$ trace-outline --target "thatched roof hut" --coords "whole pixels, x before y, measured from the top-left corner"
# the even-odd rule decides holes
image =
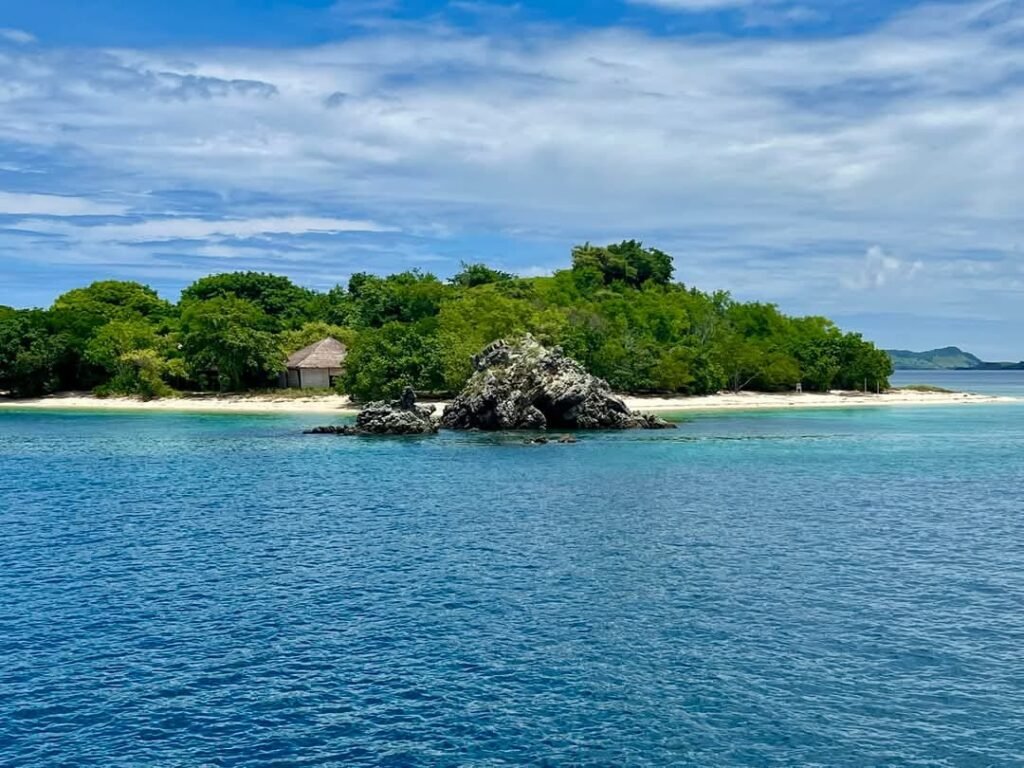
[[[333,386],[335,378],[342,374],[347,353],[346,346],[334,338],[328,337],[293,353],[287,360],[287,373],[283,384],[290,388],[328,388]]]

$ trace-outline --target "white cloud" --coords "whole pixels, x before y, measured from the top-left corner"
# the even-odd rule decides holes
[[[69,216],[109,216],[122,214],[128,209],[123,205],[96,201],[82,197],[42,194],[31,194],[0,191],[0,215],[40,215],[64,217]]]
[[[989,1],[919,7],[872,31],[838,37],[799,39],[675,37],[619,28],[580,31],[524,26],[485,35],[428,24],[378,26],[373,35],[310,48],[81,52],[26,48],[0,61],[0,142],[70,165],[79,176],[51,173],[55,191],[83,195],[73,178],[100,179],[124,200],[139,189],[208,191],[210,211],[182,210],[177,218],[62,229],[70,241],[245,237],[252,225],[235,234],[207,218],[279,219],[282,209],[307,218],[384,220],[408,232],[504,233],[523,266],[539,264],[534,247],[565,257],[571,242],[636,235],[678,254],[680,279],[768,300],[785,300],[788,309],[828,313],[855,300],[866,305],[899,284],[906,306],[954,312],[969,306],[1024,321],[1022,310],[1000,290],[1020,278],[1024,225],[1018,206],[1024,195],[1024,46],[1020,46],[1020,3]],[[877,244],[883,256],[861,265],[862,255]],[[725,0],[680,0],[691,8]],[[836,277],[855,259],[845,283]],[[902,267],[886,268],[893,253]]]
[[[804,5],[780,6],[768,5],[764,7],[753,6],[746,9],[744,15],[744,22],[747,27],[783,28],[824,21],[829,17],[821,11]]]
[[[10,28],[0,28],[0,38],[19,45],[26,45],[36,42],[36,37],[30,33],[23,30]]]
[[[297,216],[255,219],[223,219],[217,220],[181,217],[153,219],[129,223],[110,223],[93,226],[80,226],[52,220],[23,220],[9,226],[13,229],[72,237],[82,242],[140,243],[179,240],[191,240],[243,238],[270,235],[336,234],[350,232],[390,232],[394,229],[368,221]]]
[[[924,262],[920,259],[909,262],[904,261],[889,254],[881,246],[874,245],[867,250],[860,268],[854,275],[846,277],[843,282],[848,287],[859,291],[898,287],[911,281],[925,269]]]

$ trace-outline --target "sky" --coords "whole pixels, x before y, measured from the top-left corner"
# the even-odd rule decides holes
[[[63,291],[100,279],[139,279],[173,300],[192,279],[215,272],[255,269],[283,274],[308,287],[328,289],[358,270],[382,274],[415,268],[448,278],[465,260],[534,276],[568,266],[573,244],[637,238],[675,256],[676,279],[707,290],[726,289],[739,299],[774,302],[790,314],[823,314],[887,347],[923,349],[956,344],[987,359],[1020,360],[1024,350],[1024,0],[852,0],[523,0],[511,4],[471,0],[89,0],[0,0],[0,305],[47,306]]]

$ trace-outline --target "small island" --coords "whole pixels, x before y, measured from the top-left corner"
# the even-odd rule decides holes
[[[773,304],[739,301],[724,291],[705,292],[673,279],[677,268],[669,254],[630,240],[605,246],[583,244],[572,249],[570,266],[546,276],[524,278],[481,264],[468,264],[446,281],[418,270],[385,276],[359,272],[327,292],[300,287],[286,277],[254,272],[216,274],[194,281],[174,304],[140,283],[106,280],[63,293],[48,309],[0,309],[0,392],[19,399],[84,392],[100,398],[190,402],[259,397],[270,400],[345,398],[344,403],[390,402],[410,386],[429,399],[446,401],[460,394],[474,373],[474,356],[497,339],[533,338],[550,350],[555,348],[621,396],[677,399],[746,393],[826,393],[837,390],[879,393],[889,389],[890,356],[856,333],[844,332],[825,317],[790,317]]]

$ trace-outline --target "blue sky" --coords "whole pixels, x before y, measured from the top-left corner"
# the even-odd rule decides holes
[[[572,243],[637,237],[675,254],[678,279],[707,289],[728,288],[738,297],[776,302],[788,312],[825,314],[887,346],[921,348],[956,343],[989,358],[1024,358],[1024,217],[1024,2],[1010,0],[933,3],[799,0],[653,0],[491,3],[476,0],[180,1],[46,0],[28,4],[0,0],[0,304],[46,306],[63,290],[101,278],[138,279],[174,298],[181,287],[202,274],[243,268],[280,272],[310,287],[327,288],[356,271],[388,272],[415,267],[448,277],[462,261],[482,261],[528,275],[566,266]]]

